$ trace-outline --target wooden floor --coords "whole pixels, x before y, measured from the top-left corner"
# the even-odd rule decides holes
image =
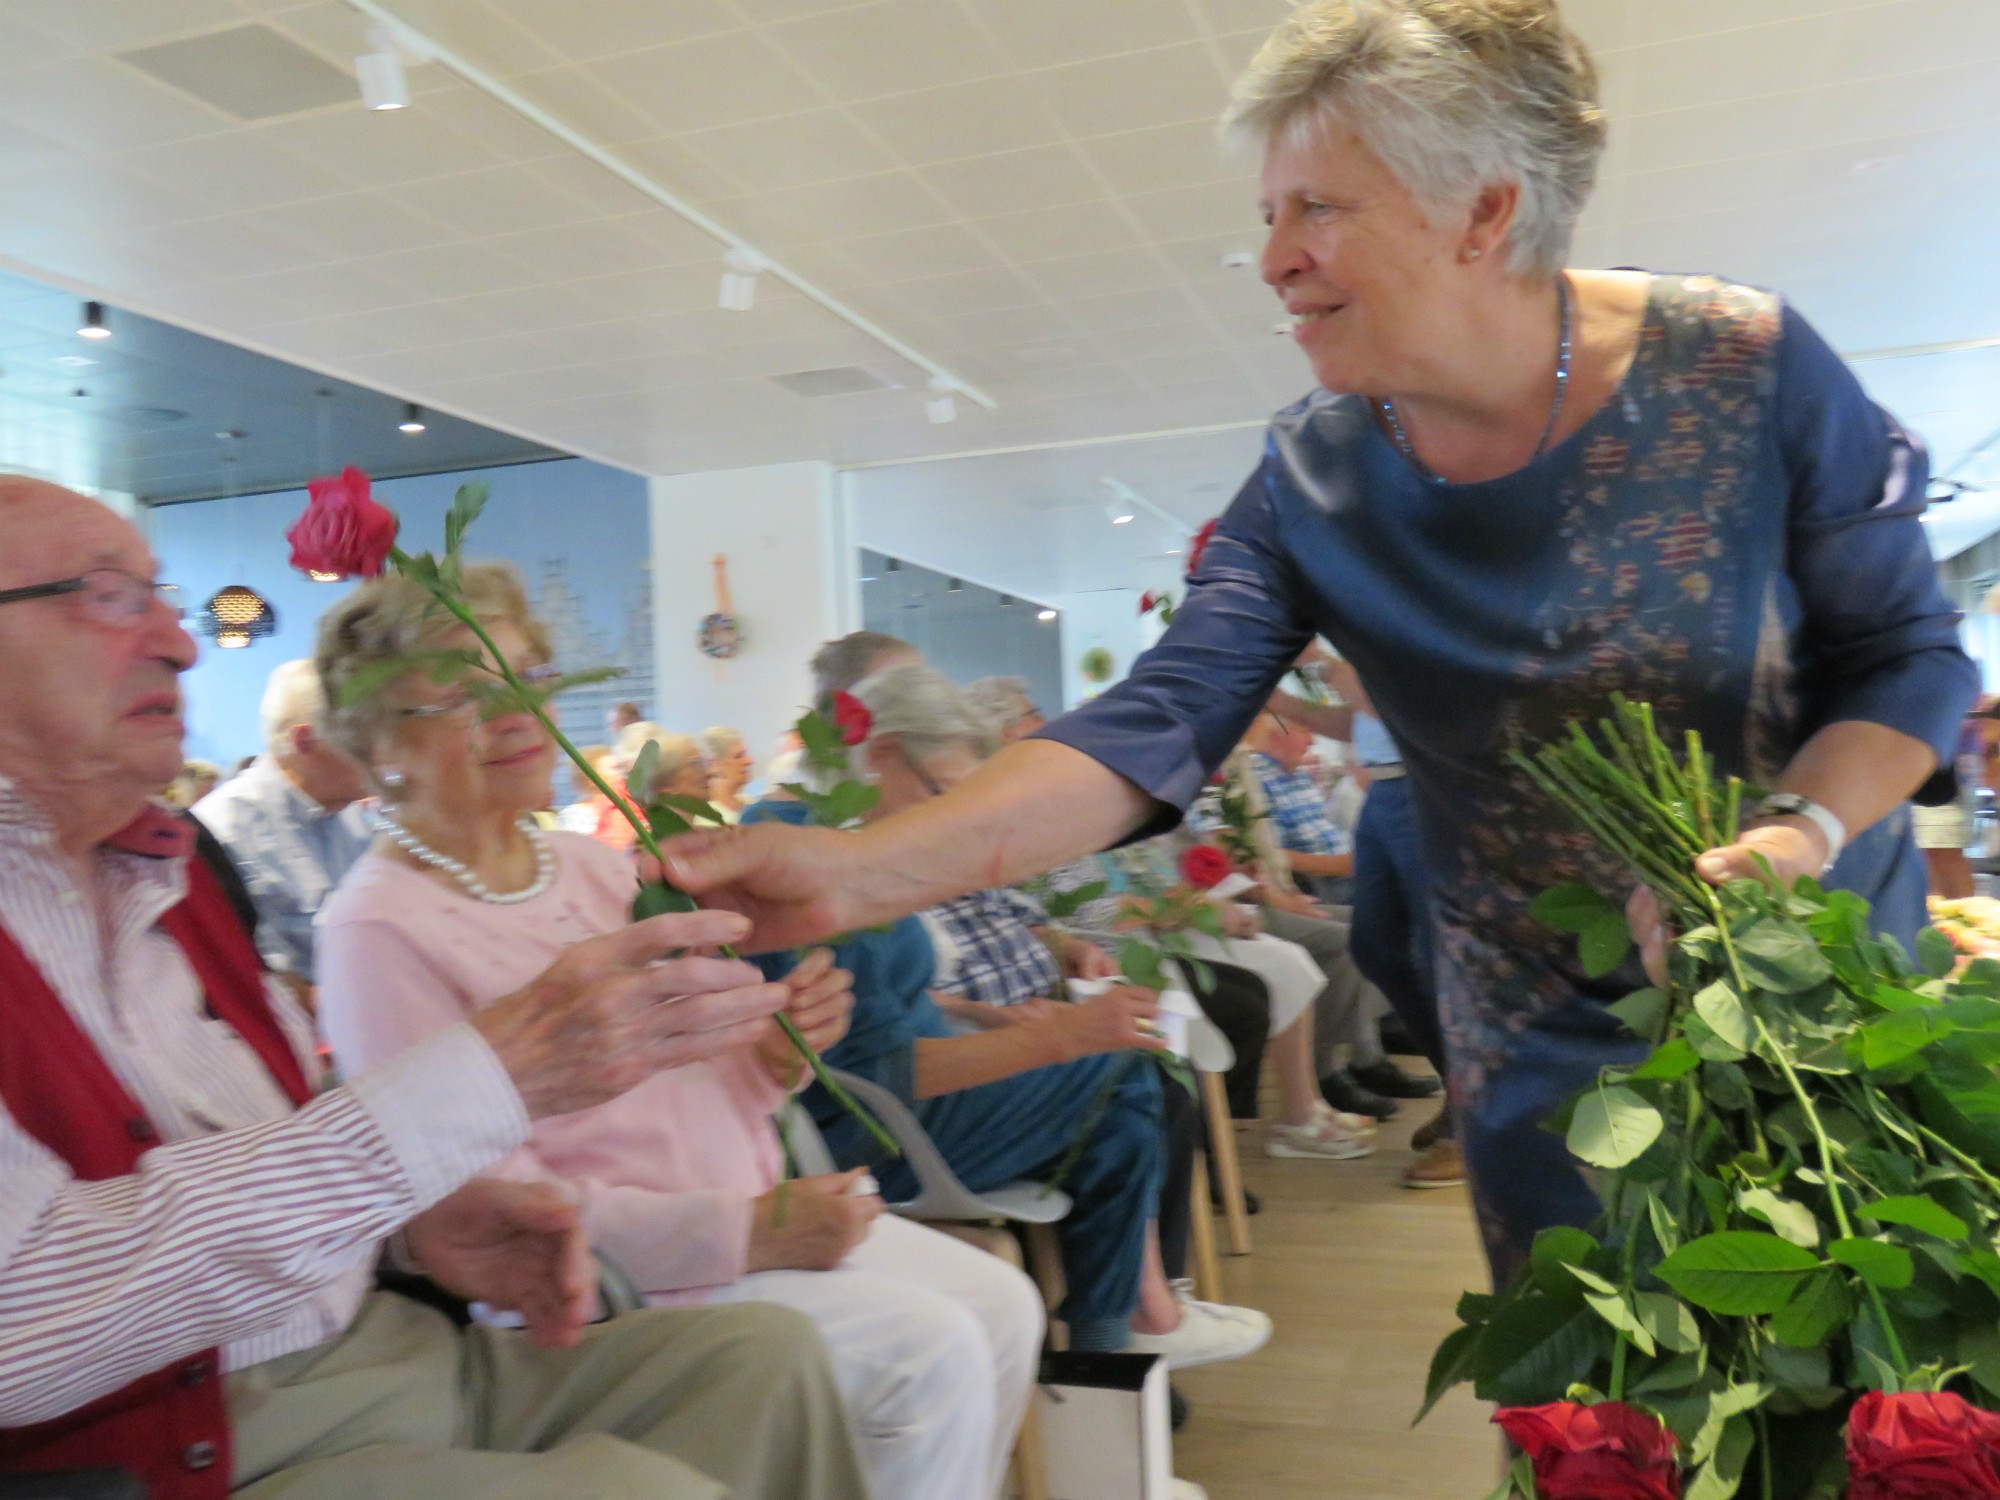
[[[1258,1134],[1239,1134],[1247,1182],[1264,1203],[1253,1221],[1254,1255],[1223,1260],[1228,1300],[1262,1309],[1275,1319],[1275,1335],[1265,1350],[1245,1360],[1185,1372],[1175,1380],[1193,1405],[1193,1417],[1176,1439],[1176,1473],[1204,1484],[1212,1500],[1482,1500],[1499,1479],[1499,1444],[1485,1408],[1462,1387],[1413,1430],[1431,1352],[1456,1321],[1451,1312],[1462,1289],[1486,1285],[1464,1189],[1410,1191],[1396,1180],[1410,1158],[1407,1135],[1434,1112],[1420,1101],[1383,1126],[1376,1155],[1348,1163],[1266,1158]]]

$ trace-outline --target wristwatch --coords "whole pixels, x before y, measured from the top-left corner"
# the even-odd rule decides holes
[[[1828,851],[1822,873],[1830,870],[1839,857],[1847,840],[1847,830],[1839,818],[1826,807],[1799,794],[1786,792],[1768,795],[1754,808],[1754,817],[1797,816],[1812,822],[1825,836]]]

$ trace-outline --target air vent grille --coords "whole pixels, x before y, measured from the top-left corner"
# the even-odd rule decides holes
[[[859,366],[843,366],[782,374],[770,377],[774,383],[800,397],[813,398],[852,394],[891,388],[891,382]]]
[[[258,120],[293,114],[358,99],[354,78],[264,24],[247,24],[233,28],[117,54],[124,62],[240,120]]]

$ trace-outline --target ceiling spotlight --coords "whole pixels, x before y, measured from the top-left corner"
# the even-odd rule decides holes
[[[949,578],[947,585],[947,593],[957,593],[962,591],[963,587],[961,580],[954,578]]]
[[[80,368],[94,366],[98,361],[88,357],[79,355],[63,355],[55,358],[54,363],[59,366],[70,368]]]
[[[111,331],[106,324],[103,304],[95,300],[84,303],[84,320],[77,330],[78,337],[99,340],[111,338]]]
[[[415,403],[407,403],[404,408],[403,418],[398,425],[398,430],[406,434],[420,434],[427,430],[420,406]]]
[[[403,62],[394,37],[386,28],[377,26],[369,28],[368,37],[372,51],[356,57],[356,71],[365,107],[373,112],[406,108],[411,100]]]
[[[1170,546],[1166,548],[1163,555],[1170,557],[1177,557],[1182,555],[1182,548]]]
[[[1057,610],[1045,608],[1038,612],[1037,619],[1045,623],[1055,621],[1058,617]]]
[[[1245,249],[1238,249],[1227,252],[1220,257],[1220,264],[1222,268],[1230,270],[1246,269],[1256,264],[1257,258],[1255,252]]]
[[[724,256],[725,271],[722,276],[718,304],[721,309],[732,311],[750,311],[754,304],[758,273],[766,268],[765,263],[755,255],[740,249],[732,248]]]
[[[957,411],[954,396],[957,387],[954,381],[944,376],[932,376],[928,383],[929,397],[925,400],[924,408],[927,419],[932,425],[942,425],[956,421]]]
[[[223,649],[242,649],[253,641],[272,634],[277,628],[277,613],[264,598],[246,586],[230,585],[217,592],[205,605],[198,618],[198,629]]]
[[[337,572],[328,572],[317,570],[308,570],[307,575],[311,581],[322,583],[342,582],[347,575]]]
[[[1106,503],[1105,512],[1112,525],[1122,525],[1131,523],[1135,518],[1134,513],[1128,505],[1118,501]]]

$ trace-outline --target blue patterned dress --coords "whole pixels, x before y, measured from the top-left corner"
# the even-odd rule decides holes
[[[1534,746],[1604,714],[1613,692],[1652,702],[1668,734],[1698,728],[1725,771],[1768,783],[1817,728],[1843,719],[1879,722],[1930,743],[1947,759],[1977,683],[1920,529],[1926,470],[1922,448],[1874,405],[1814,331],[1774,295],[1704,277],[1654,277],[1636,358],[1619,391],[1574,434],[1512,475],[1475,485],[1426,482],[1381,432],[1362,400],[1318,391],[1273,420],[1264,460],[1224,515],[1171,629],[1124,682],[1044,731],[1125,775],[1171,809],[1185,807],[1238,739],[1294,655],[1317,632],[1351,660],[1404,754],[1431,865],[1440,998],[1455,1105],[1488,1254],[1504,1276],[1542,1226],[1591,1219],[1598,1203],[1563,1147],[1539,1122],[1603,1066],[1642,1052],[1602,1009],[1640,980],[1631,972],[1594,984],[1579,971],[1572,946],[1531,919],[1527,905],[1542,888],[1579,878],[1613,894],[1631,883],[1508,763],[1508,750]],[[1852,841],[1832,879],[1874,901],[1881,929],[1911,937],[1922,919],[1923,873],[1901,811]],[[1948,773],[1925,790],[1948,796]]]

